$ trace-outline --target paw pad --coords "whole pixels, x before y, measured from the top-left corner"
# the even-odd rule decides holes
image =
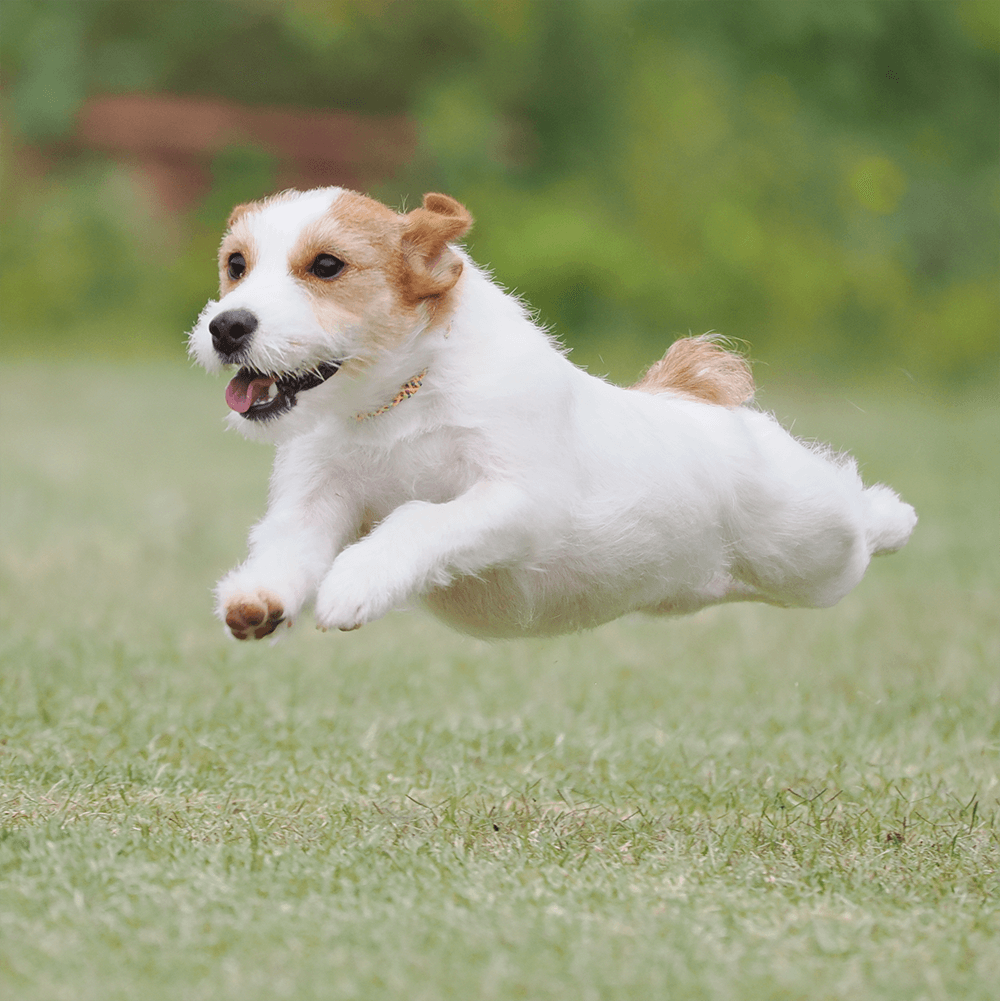
[[[273,632],[284,619],[284,610],[280,601],[272,595],[261,594],[254,598],[243,597],[230,602],[226,608],[225,622],[235,638],[246,641],[251,635],[256,639],[261,639]]]

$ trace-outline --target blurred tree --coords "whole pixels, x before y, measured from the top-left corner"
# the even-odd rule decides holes
[[[198,216],[164,235],[144,223],[152,210],[107,164],[59,155],[83,101],[91,94],[141,90],[221,96],[235,101],[411,115],[418,123],[423,147],[406,172],[372,192],[396,203],[440,187],[465,200],[478,218],[471,239],[474,255],[530,300],[582,359],[626,379],[676,333],[712,327],[751,341],[756,352],[838,369],[891,361],[925,378],[961,379],[997,362],[998,306],[998,7],[992,0],[798,0],[615,0],[134,0],[3,0],[0,39],[6,160],[23,165],[30,151],[45,150],[60,168],[33,182],[7,167],[3,213],[7,339],[113,313],[151,329],[150,315],[189,323],[213,280],[209,253],[231,198],[263,193],[273,175],[257,150],[234,151],[217,163],[215,189]],[[59,293],[40,298],[38,286],[54,242],[88,263]],[[150,252],[173,262],[167,287],[140,274]]]

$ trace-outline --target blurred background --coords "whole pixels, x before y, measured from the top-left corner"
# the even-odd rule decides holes
[[[230,206],[283,187],[342,184],[366,191],[396,207],[413,206],[425,190],[444,190],[467,204],[477,221],[467,241],[474,258],[523,296],[590,371],[629,381],[677,335],[713,329],[750,343],[753,356],[784,372],[924,386],[947,392],[996,375],[998,358],[998,159],[1000,8],[993,0],[736,0],[73,0],[4,0],[0,7],[0,99],[2,103],[2,318],[5,355],[184,356],[183,335],[216,287],[214,255]]]

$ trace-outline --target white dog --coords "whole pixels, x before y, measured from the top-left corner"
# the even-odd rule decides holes
[[[423,206],[403,215],[349,190],[292,191],[234,209],[220,250],[221,300],[207,304],[190,336],[191,354],[208,369],[238,368],[225,393],[233,424],[249,437],[277,443],[268,513],[251,533],[249,558],[217,585],[218,613],[236,637],[264,637],[313,602],[318,625],[350,631],[416,598],[460,630],[483,636],[543,635],[585,629],[634,610],[673,615],[732,600],[758,600],[785,606],[832,606],[860,581],[872,555],[902,548],[916,523],[915,511],[886,486],[863,487],[853,460],[798,442],[767,415],[748,406],[754,386],[744,361],[708,338],[680,339],[635,387],[617,388],[574,367],[516,299],[503,291],[453,243],[472,225],[465,207],[443,194],[425,195]]]

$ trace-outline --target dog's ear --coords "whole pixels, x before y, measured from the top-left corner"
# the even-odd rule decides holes
[[[431,193],[424,195],[422,207],[411,211],[403,217],[404,227],[402,238],[403,270],[401,281],[405,295],[412,300],[421,300],[440,295],[449,290],[456,284],[463,268],[462,259],[446,245],[463,235],[472,226],[472,216],[460,203],[446,195]]]

